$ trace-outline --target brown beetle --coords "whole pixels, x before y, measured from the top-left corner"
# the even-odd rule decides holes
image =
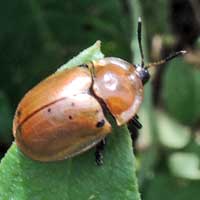
[[[109,111],[116,121],[117,125],[121,126],[132,120],[136,127],[140,128],[140,124],[135,116],[143,100],[143,86],[150,76],[148,71],[148,67],[164,63],[169,60],[178,55],[185,53],[184,51],[177,52],[171,56],[159,62],[150,64],[145,66],[143,60],[143,53],[141,45],[141,22],[139,19],[138,28],[138,34],[139,44],[142,60],[141,65],[133,65],[121,59],[112,57],[105,58],[98,60],[56,73],[50,76],[41,82],[28,92],[21,101],[16,111],[13,124],[13,133],[18,147],[27,155],[34,160],[45,161],[49,161],[62,160],[79,154],[94,146],[105,138],[111,131],[111,126],[104,114],[105,109]],[[96,156],[97,163],[101,164],[101,154],[97,151]],[[103,149],[99,148],[100,152]]]

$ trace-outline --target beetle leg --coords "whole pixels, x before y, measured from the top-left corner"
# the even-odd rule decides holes
[[[138,117],[137,113],[134,117],[137,119],[139,119],[139,115]]]
[[[133,124],[137,129],[141,129],[142,128],[142,124],[140,123],[138,119],[139,119],[138,115],[135,115],[130,121],[132,122],[130,123],[134,123]]]
[[[142,124],[137,120],[139,119],[138,115],[135,115],[128,123],[128,128],[131,134],[131,139],[132,137],[133,142],[135,142],[138,136],[138,130],[142,128]]]
[[[101,143],[100,141],[99,143],[96,147],[95,156],[96,164],[98,165],[102,165],[103,163],[103,152],[105,147],[106,141],[105,137],[102,141],[101,139]]]

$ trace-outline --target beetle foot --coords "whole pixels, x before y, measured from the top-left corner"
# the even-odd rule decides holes
[[[104,138],[96,147],[95,156],[96,163],[98,166],[103,165],[103,153],[105,146],[106,142]]]

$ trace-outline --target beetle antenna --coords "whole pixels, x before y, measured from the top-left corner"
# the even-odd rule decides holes
[[[159,61],[147,64],[145,67],[147,69],[151,67],[152,67],[163,64],[175,58],[176,57],[183,55],[187,53],[187,51],[183,50],[176,52]]]
[[[144,55],[142,45],[142,21],[140,16],[138,19],[138,27],[137,31],[138,41],[139,47],[141,58],[141,66],[143,69],[144,65]]]

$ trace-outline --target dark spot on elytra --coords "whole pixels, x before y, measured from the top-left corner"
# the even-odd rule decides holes
[[[21,110],[17,111],[17,116],[20,117],[21,115],[21,111],[19,111]]]
[[[50,113],[51,112],[51,108],[48,108],[48,112]]]
[[[75,106],[75,103],[73,102],[72,101],[71,106]]]
[[[68,116],[68,117],[71,121],[73,119],[71,115]]]
[[[105,120],[103,118],[101,121],[97,122],[96,127],[99,128],[103,127],[105,123]]]

